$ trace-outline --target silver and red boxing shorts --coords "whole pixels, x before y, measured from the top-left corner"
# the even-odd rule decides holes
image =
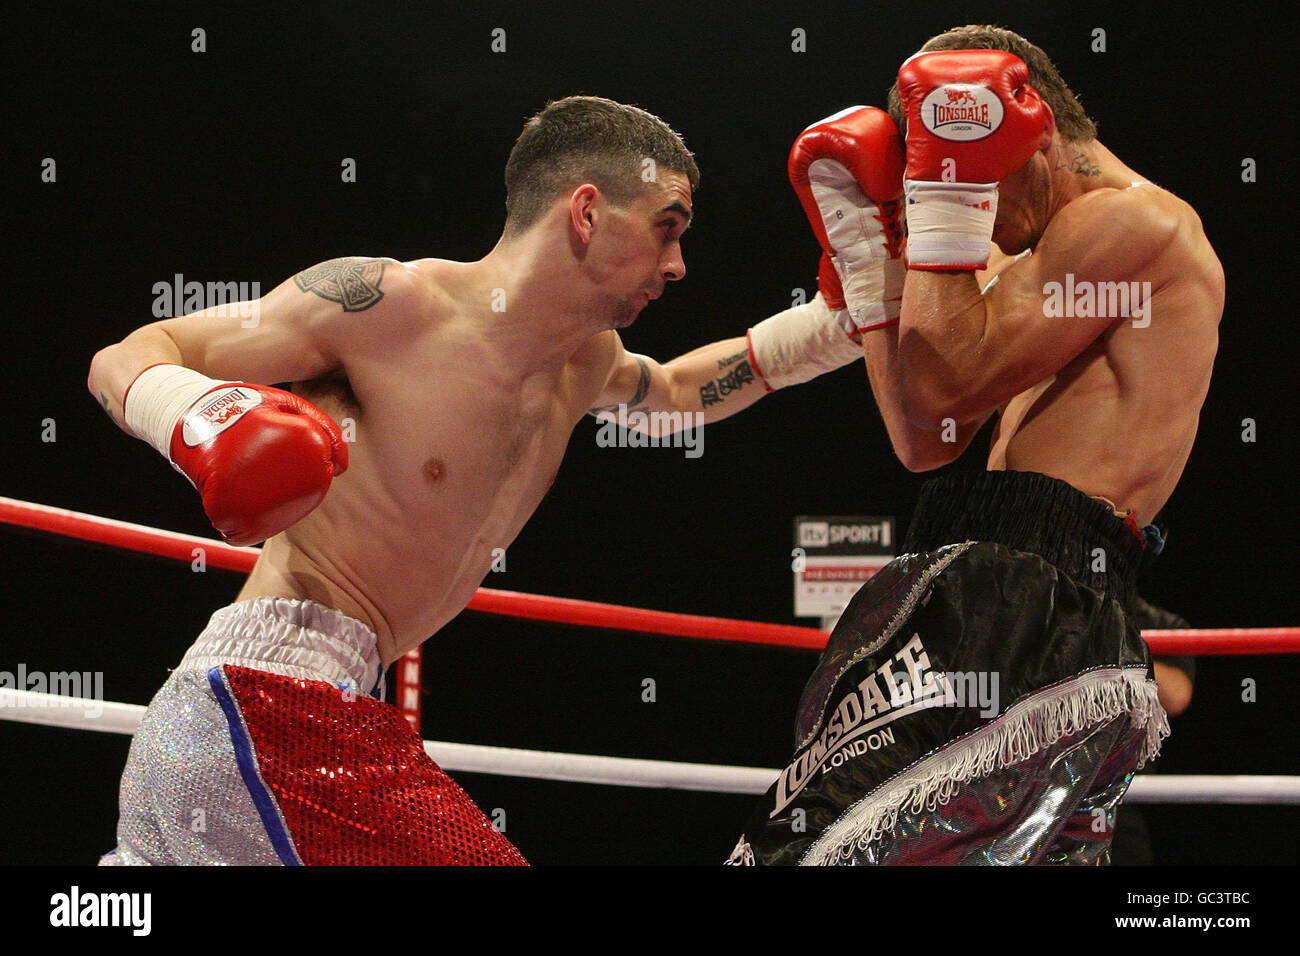
[[[521,854],[423,750],[422,742],[397,709],[373,698],[381,682],[381,667],[374,633],[358,621],[315,602],[260,597],[220,609],[152,701],[133,740],[121,785],[117,849],[102,857],[101,864],[379,865],[525,864]]]
[[[802,696],[797,714],[794,754],[751,818],[729,864],[796,864],[1094,864],[1107,862],[1114,814],[1135,769],[1156,756],[1169,727],[1152,678],[1149,652],[1132,618],[1135,574],[1144,540],[1107,508],[1063,481],[1029,472],[982,472],[947,475],[926,483],[900,556],[868,581],[846,608]]]

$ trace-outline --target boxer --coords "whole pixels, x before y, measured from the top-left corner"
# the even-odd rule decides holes
[[[1114,814],[1135,769],[1156,755],[1169,728],[1134,615],[1134,574],[1144,548],[1161,544],[1150,520],[1172,493],[1191,449],[1214,358],[1223,301],[1223,272],[1192,208],[1125,165],[1096,139],[1095,128],[1044,53],[1010,31],[977,25],[941,34],[903,64],[890,97],[894,116],[866,106],[835,115],[805,131],[791,151],[790,175],[824,251],[820,284],[826,300],[844,302],[865,357],[874,397],[900,461],[917,472],[954,461],[989,417],[998,416],[985,472],[946,474],[925,484],[900,556],[868,582],[846,608],[798,705],[794,755],[755,812],[729,862],[741,864],[1092,864],[1106,862]],[[771,365],[759,354],[755,368],[773,388],[823,350],[811,334]]]
[[[302,271],[248,308],[208,310],[147,325],[94,356],[87,384],[119,427],[151,444],[193,483],[213,524],[230,544],[266,543],[234,606],[220,609],[153,701],[133,742],[121,789],[117,850],[106,863],[523,863],[523,857],[430,759],[395,709],[373,699],[385,668],[464,610],[499,550],[508,547],[552,484],[571,433],[585,414],[625,409],[671,413],[624,419],[644,431],[671,429],[695,412],[711,423],[767,394],[751,368],[746,338],[726,339],[665,364],[625,351],[617,333],[686,272],[680,243],[692,217],[699,168],[675,131],[647,112],[594,96],[553,101],[526,124],[506,163],[507,220],[498,244],[479,262],[338,258]],[[817,325],[832,313],[817,297],[774,324]],[[356,438],[346,442],[340,422],[351,420]]]

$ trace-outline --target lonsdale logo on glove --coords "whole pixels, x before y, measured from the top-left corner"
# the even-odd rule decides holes
[[[950,83],[935,88],[922,101],[920,114],[923,124],[934,135],[949,141],[968,142],[980,140],[996,131],[1002,125],[1004,110],[1000,99],[986,87],[967,83]]]
[[[257,390],[238,386],[233,386],[212,391],[203,396],[183,418],[182,438],[186,446],[193,448],[209,441],[230,427],[246,413],[262,404],[262,396]]]

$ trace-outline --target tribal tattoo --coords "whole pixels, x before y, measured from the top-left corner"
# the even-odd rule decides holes
[[[756,379],[748,361],[746,360],[735,366],[730,372],[716,380],[705,385],[700,390],[701,402],[704,407],[721,403],[726,395],[739,390]]]
[[[630,411],[645,410],[637,408],[644,400],[649,391],[651,382],[651,375],[649,367],[645,359],[640,356],[634,356],[639,368],[639,381],[635,392],[629,401],[621,404]],[[615,405],[595,407],[588,410],[588,414],[596,416],[602,413],[614,413],[618,411],[621,405]]]
[[[294,277],[295,284],[304,292],[309,292],[327,300],[340,303],[344,312],[357,312],[366,310],[382,299],[381,283],[386,265],[386,260],[355,257],[346,257],[327,261],[304,271]]]

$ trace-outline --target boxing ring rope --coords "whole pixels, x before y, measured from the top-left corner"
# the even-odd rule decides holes
[[[763,794],[779,773],[777,769],[659,761],[425,741],[424,750],[448,771],[492,774],[594,784],[746,794]],[[702,639],[738,641],[820,650],[829,635],[819,629],[671,613],[592,602],[480,588],[468,606],[471,610],[560,623]],[[259,549],[233,547],[216,540],[164,531],[141,525],[0,497],[0,522],[191,562],[199,549],[212,566],[242,572],[251,570]],[[1300,804],[1300,776],[1140,775],[1134,778],[1127,799],[1135,803],[1261,803]],[[20,689],[0,688],[0,718],[26,723],[133,735],[145,710],[144,706],[55,695]],[[1300,627],[1285,628],[1142,631],[1153,652],[1162,654],[1276,654],[1300,652]]]
[[[821,650],[830,634],[817,628],[774,624],[667,612],[589,601],[484,588],[479,588],[469,603],[468,610],[547,622],[681,637],[742,642]],[[210,566],[248,573],[260,552],[258,548],[234,547],[217,540],[176,533],[0,496],[0,522],[188,562],[195,558],[194,549],[201,549]],[[1300,627],[1266,628],[1147,630],[1141,631],[1155,655],[1279,654],[1300,652]]]
[[[446,770],[590,784],[758,795],[765,792],[779,773],[778,769],[624,758],[431,741],[424,741],[425,752]],[[1211,803],[1300,804],[1300,776],[1138,775],[1133,781],[1125,801],[1155,803]],[[132,735],[146,711],[144,706],[0,688],[0,718],[34,724]]]

